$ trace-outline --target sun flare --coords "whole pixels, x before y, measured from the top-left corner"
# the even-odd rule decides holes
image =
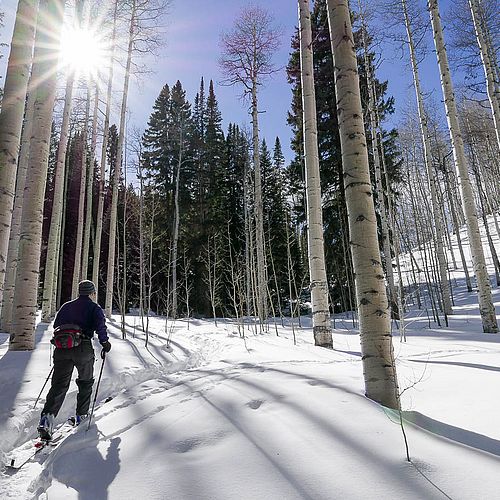
[[[61,64],[65,68],[75,72],[79,76],[97,78],[98,74],[107,63],[106,59],[107,47],[105,42],[95,31],[77,28],[64,30],[61,45]]]

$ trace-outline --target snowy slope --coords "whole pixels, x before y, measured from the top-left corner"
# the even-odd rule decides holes
[[[153,318],[149,351],[144,348],[144,337],[133,328],[138,319],[128,316],[128,339],[122,340],[117,321],[110,324],[113,347],[105,365],[99,400],[111,395],[113,400],[99,408],[89,432],[80,427],[47,457],[40,457],[14,474],[0,471],[0,499],[100,500],[265,499],[442,499],[467,500],[500,499],[500,401],[497,394],[500,380],[500,335],[482,334],[475,293],[467,294],[460,273],[456,273],[456,305],[448,328],[437,328],[423,311],[413,310],[406,316],[407,342],[400,342],[396,327],[394,341],[404,420],[412,463],[408,463],[398,416],[365,398],[359,338],[348,318],[337,318],[333,352],[313,346],[310,320],[303,318],[303,328],[295,328],[299,342],[294,346],[291,325],[279,326],[277,337],[272,324],[269,333],[255,335],[249,325],[242,339],[232,321],[180,321],[174,325],[171,346],[167,347],[163,318]],[[0,333],[0,458],[3,464],[34,436],[41,405],[32,407],[49,371],[51,327],[38,325],[36,350],[29,353],[8,353],[8,336]],[[60,423],[74,411],[76,387],[73,382],[58,419]],[[500,290],[493,288],[494,302],[500,314]]]
[[[500,337],[481,333],[465,314],[453,320],[450,329],[422,330],[417,318],[405,344],[395,340],[401,388],[405,389],[403,407],[428,431],[406,424],[413,465],[406,462],[402,433],[393,416],[364,397],[358,336],[353,331],[337,331],[334,340],[336,352],[313,347],[309,327],[298,331],[299,343],[293,346],[290,327],[280,328],[280,334],[249,335],[244,341],[229,321],[216,328],[211,321],[198,321],[188,329],[184,321],[177,322],[170,353],[161,337],[152,339],[151,353],[143,349],[143,338],[116,339],[105,367],[101,398],[114,394],[114,399],[99,410],[89,433],[81,427],[41,463],[33,462],[14,475],[1,474],[0,498],[101,499],[124,499],[140,497],[150,499],[337,499],[364,499],[368,498],[407,499],[447,498],[460,499],[500,498],[500,430],[497,424],[500,405],[497,397],[500,366]],[[45,330],[34,354],[5,353],[6,341],[1,347],[0,379],[14,385],[17,376],[24,381],[9,393],[16,392],[13,404],[2,395],[2,456],[11,456],[12,448],[33,436],[38,412],[30,409],[48,370],[49,329]],[[60,421],[70,414],[75,400],[74,384],[60,415]],[[31,359],[14,366],[13,357]],[[159,332],[164,325],[156,318],[153,325]],[[111,326],[112,335],[118,337],[116,325]]]

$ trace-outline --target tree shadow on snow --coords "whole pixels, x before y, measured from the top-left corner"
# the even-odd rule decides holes
[[[43,384],[43,379],[33,381],[29,380],[25,380],[25,372],[28,365],[35,350],[31,351],[7,351],[0,359],[0,385],[2,393],[2,405],[0,409],[0,429],[12,416],[13,407],[23,383],[29,383],[40,384],[40,390]],[[44,323],[39,323],[36,328],[35,333],[35,349],[40,342],[49,325]]]
[[[441,422],[431,418],[416,411],[402,411],[404,418],[409,422],[431,433],[472,448],[492,454],[500,457],[500,441],[494,439],[487,436],[470,431]]]
[[[474,368],[480,369],[488,371],[496,371],[500,372],[500,367],[488,365],[471,363],[461,362],[444,361],[426,360],[421,360],[409,359],[409,361],[417,363],[430,364],[441,364],[446,365],[463,367]]]
[[[312,409],[291,401],[284,401],[288,408],[308,419],[311,423],[329,433],[333,440],[349,449],[358,456],[360,460],[369,461],[382,477],[389,477],[402,487],[409,488],[422,498],[428,498],[428,491],[416,477],[401,475],[398,466],[385,461],[382,455],[371,449],[362,440],[344,433],[340,428],[335,426],[334,419],[330,420],[325,419]],[[312,377],[308,374],[275,368],[263,367],[250,363],[242,363],[235,365],[235,374],[223,372],[219,370],[201,369],[196,370],[202,376],[217,376],[224,380],[230,380],[251,389],[255,389],[275,400],[281,400],[281,395],[272,390],[264,384],[258,384],[255,379],[247,380],[241,377],[240,367],[250,371],[265,372],[269,371],[286,375],[299,382],[304,381],[347,393],[357,397],[364,398],[361,394],[339,384],[335,384],[323,379]],[[316,498],[303,488],[303,478],[294,476],[265,448],[258,445],[253,436],[244,429],[240,423],[238,413],[230,402],[226,403],[225,407],[218,406],[205,395],[187,382],[183,381],[179,385],[185,385],[198,394],[211,406],[223,416],[263,454],[270,463],[299,493],[303,499]]]

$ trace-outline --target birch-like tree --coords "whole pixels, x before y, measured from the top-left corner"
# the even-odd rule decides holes
[[[401,0],[407,37],[411,65],[416,98],[417,102],[420,131],[424,155],[424,159],[431,196],[432,218],[434,222],[436,231],[436,251],[439,267],[439,272],[444,309],[446,315],[452,314],[451,294],[448,280],[447,267],[443,244],[443,237],[444,231],[443,222],[437,196],[437,186],[436,175],[433,168],[433,163],[431,151],[431,144],[423,95],[422,93],[419,73],[418,62],[411,23],[406,0]]]
[[[17,173],[15,198],[13,210],[6,267],[7,272],[5,278],[4,287],[3,302],[1,310],[1,322],[0,326],[1,330],[10,333],[12,321],[12,309],[14,297],[16,275],[20,234],[24,189],[26,181],[31,132],[33,123],[34,103],[35,92],[30,92],[27,99],[23,130],[22,131]]]
[[[18,260],[13,308],[13,322],[9,350],[32,350],[35,344],[34,333],[36,317],[43,207],[48,164],[49,143],[56,87],[58,52],[62,28],[65,0],[42,0],[40,3],[31,79],[36,83],[31,90],[35,93],[32,131],[26,184],[24,194]]]
[[[254,192],[257,268],[257,311],[261,324],[267,315],[267,287],[263,215],[262,185],[259,150],[260,146],[259,133],[259,120],[258,89],[263,83],[265,79],[277,71],[272,59],[280,44],[281,31],[274,26],[274,20],[268,11],[256,6],[252,6],[244,9],[235,21],[233,31],[221,35],[222,54],[219,60],[220,66],[225,78],[223,83],[227,85],[240,85],[244,88],[243,95],[251,100],[253,162],[254,170]]]
[[[428,0],[428,7],[430,15],[438,64],[440,71],[442,89],[454,159],[460,186],[460,191],[466,222],[474,269],[477,281],[479,306],[484,333],[498,333],[498,325],[491,293],[491,286],[485,260],[484,251],[482,246],[473,191],[469,175],[463,140],[458,119],[458,115],[453,86],[449,66],[437,0]]]
[[[55,310],[56,305],[53,300],[53,292],[56,285],[56,267],[59,260],[58,250],[60,247],[59,243],[62,235],[61,227],[62,227],[64,183],[66,164],[66,158],[69,135],[70,118],[73,100],[74,75],[74,71],[70,70],[67,79],[66,84],[63,114],[56,160],[54,186],[54,194],[45,268],[42,308],[42,321],[49,321]]]
[[[333,344],[331,332],[328,295],[328,286],[325,262],[321,189],[319,163],[314,78],[312,36],[309,0],[299,0],[298,5],[300,40],[300,49],[303,113],[304,154],[306,178],[307,217],[308,227],[308,252],[310,284],[312,303],[313,333],[316,345],[331,348]]]
[[[468,0],[474,25],[474,28],[480,52],[486,80],[487,92],[491,108],[494,123],[497,142],[500,151],[500,88],[499,83],[495,77],[495,71],[491,59],[482,19],[485,17],[481,15],[481,4],[480,0]]]
[[[82,261],[81,274],[83,279],[88,279],[88,267],[90,251],[90,238],[92,223],[94,184],[94,166],[97,136],[97,127],[99,107],[99,88],[97,83],[95,86],[91,133],[90,146],[90,161],[89,170],[87,178],[86,201],[85,206],[86,215],[85,216],[85,224],[83,238]],[[90,94],[90,85],[88,88]]]
[[[117,24],[118,0],[115,0],[114,4],[113,23],[110,45],[110,52],[108,74],[107,79],[106,106],[104,116],[103,137],[101,150],[100,173],[98,192],[98,197],[96,226],[94,242],[93,264],[92,271],[92,279],[98,292],[99,282],[99,272],[104,209],[105,186],[106,166],[106,160],[110,121],[110,117],[112,101],[112,93],[114,69],[114,61]]]
[[[399,408],[399,398],[390,324],[389,308],[381,259],[378,243],[376,218],[370,177],[356,56],[349,9],[348,0],[327,0],[328,16],[335,73],[335,80],[344,176],[344,186],[348,215],[351,249],[354,268],[356,293],[366,394],[370,398],[388,407]]]
[[[127,50],[120,114],[120,120],[116,163],[112,185],[112,196],[110,216],[109,245],[107,269],[105,310],[107,317],[111,317],[113,298],[117,222],[118,200],[118,187],[121,169],[125,136],[126,115],[129,87],[132,68],[132,54],[152,52],[160,45],[160,39],[158,29],[163,14],[168,4],[168,0],[130,0],[128,4],[130,16],[130,20],[128,25]]]
[[[382,245],[390,302],[394,312],[398,312],[397,297],[394,281],[394,277],[390,239],[389,232],[389,219],[386,207],[382,178],[382,169],[380,151],[383,145],[379,144],[377,131],[378,123],[376,105],[375,88],[373,80],[372,69],[372,65],[370,60],[367,27],[365,11],[360,2],[361,36],[367,84],[368,100],[368,114],[370,122],[371,143],[375,175],[376,187],[381,224]],[[396,313],[396,318],[400,315]]]
[[[81,137],[82,144],[81,161],[81,166],[80,189],[78,201],[78,220],[76,240],[76,245],[73,270],[72,289],[72,298],[76,298],[78,293],[78,283],[83,279],[87,279],[82,274],[82,260],[83,238],[85,223],[85,196],[87,185],[87,167],[88,149],[87,145],[88,131],[88,126],[90,114],[90,103],[91,99],[89,82],[85,81],[86,94],[84,118],[83,119]]]
[[[28,83],[32,58],[33,45],[37,13],[38,0],[19,0],[18,5],[6,75],[0,115],[0,310],[2,306],[8,248],[16,184],[16,176],[19,150]]]

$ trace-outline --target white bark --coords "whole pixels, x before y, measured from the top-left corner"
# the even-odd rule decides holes
[[[368,51],[368,42],[366,36],[366,27],[363,18],[362,23],[362,39],[364,51],[364,58],[369,100],[368,105],[368,109],[370,120],[371,137],[377,195],[378,196],[381,225],[382,242],[390,302],[396,310],[397,308],[397,299],[394,282],[394,274],[392,264],[392,256],[389,233],[388,218],[384,197],[384,192],[381,174],[381,165],[377,130],[376,101],[373,81]],[[388,184],[386,189],[390,190]]]
[[[495,77],[495,73],[488,49],[487,41],[484,35],[482,23],[481,24],[480,3],[478,0],[468,0],[473,20],[476,37],[480,51],[482,61],[485,74],[487,88],[487,92],[490,103],[498,146],[500,151],[500,90],[498,82]]]
[[[127,56],[123,91],[121,107],[117,154],[112,187],[112,198],[110,219],[109,242],[109,247],[107,267],[106,294],[105,310],[108,318],[110,318],[112,312],[115,259],[117,221],[118,187],[120,177],[124,140],[126,112],[133,46],[133,41],[135,18],[135,0],[134,0],[132,10],[129,29]]]
[[[347,206],[356,291],[366,394],[370,398],[388,407],[399,408],[399,399],[390,325],[387,295],[377,236],[377,226],[371,186],[360,93],[356,54],[355,50],[349,9],[347,0],[327,0],[327,6],[335,74],[336,95],[341,143],[345,193]]]
[[[257,271],[257,310],[259,319],[262,325],[267,316],[267,285],[264,242],[263,209],[260,156],[259,149],[260,145],[258,119],[258,107],[257,80],[255,75],[252,84],[252,128],[254,175],[254,192],[256,235]]]
[[[92,124],[90,158],[89,170],[87,180],[86,208],[85,223],[83,241],[82,268],[81,274],[83,279],[88,279],[88,264],[90,248],[90,236],[92,224],[92,211],[93,195],[94,173],[94,163],[97,135],[97,120],[99,97],[98,87],[97,84],[94,97],[94,104]],[[90,103],[90,85],[88,88],[88,100]]]
[[[451,293],[448,278],[446,261],[443,242],[444,225],[438,200],[436,177],[434,172],[430,138],[427,121],[427,116],[424,105],[423,96],[421,89],[417,58],[416,56],[411,25],[407,10],[406,0],[402,0],[402,4],[408,41],[415,91],[417,103],[420,129],[424,155],[424,159],[431,196],[432,216],[432,220],[434,220],[436,232],[436,251],[438,262],[440,280],[443,299],[443,308],[446,315],[452,315]]]
[[[2,307],[4,283],[5,279],[7,255],[8,250],[16,184],[16,174],[18,163],[18,157],[25,106],[25,102],[32,58],[33,46],[38,0],[19,0],[13,34],[5,81],[0,118],[0,308]]]
[[[106,106],[104,121],[102,149],[101,150],[100,176],[95,236],[94,243],[94,251],[92,275],[92,279],[98,292],[99,284],[99,272],[102,234],[104,202],[104,194],[107,148],[111,107],[114,63],[114,58],[116,34],[116,25],[118,2],[119,1],[115,0],[114,8],[113,29],[111,40],[111,50],[109,64],[107,87]]]
[[[85,210],[85,196],[87,184],[87,148],[88,126],[90,111],[90,100],[89,83],[86,81],[87,92],[86,105],[81,137],[82,148],[81,155],[81,172],[79,197],[77,230],[75,254],[72,285],[72,297],[76,298],[78,294],[78,284],[84,277],[82,273],[82,267],[83,257],[82,253]]]
[[[483,250],[477,217],[477,212],[470,180],[464,146],[459,123],[457,110],[442,29],[437,0],[428,0],[428,5],[434,36],[437,58],[440,71],[442,88],[455,165],[460,183],[460,190],[465,216],[475,275],[477,279],[479,306],[484,333],[498,333],[498,325],[492,300],[491,287]]]
[[[174,205],[174,219],[172,241],[172,316],[174,320],[177,318],[178,298],[177,269],[178,251],[179,229],[180,218],[179,201],[180,174],[183,160],[184,138],[183,123],[181,118],[178,160],[177,170],[175,180]]]
[[[54,291],[56,283],[55,277],[57,272],[57,265],[59,261],[59,254],[61,234],[63,199],[66,159],[69,131],[70,117],[71,113],[74,82],[74,74],[72,71],[68,76],[66,84],[65,99],[63,114],[57,153],[55,172],[53,204],[48,243],[44,279],[44,285],[42,307],[42,321],[49,321],[55,309],[55,305],[53,302]]]
[[[44,195],[47,175],[49,147],[53,108],[55,99],[57,75],[54,69],[58,58],[58,47],[61,33],[65,2],[64,0],[41,0],[32,71],[33,82],[37,82],[35,93],[33,123],[26,184],[24,194],[19,249],[19,255],[13,309],[13,322],[9,350],[33,350],[35,343],[34,333],[37,305],[37,299]]]
[[[12,309],[14,296],[19,244],[24,190],[26,179],[29,156],[30,139],[32,128],[34,108],[34,92],[30,92],[27,100],[24,123],[22,132],[17,173],[15,198],[12,219],[6,268],[7,271],[4,285],[3,304],[1,310],[1,330],[8,333],[11,331],[12,317]]]
[[[303,117],[304,151],[306,182],[308,253],[311,297],[312,301],[313,333],[316,345],[331,348],[333,344],[331,332],[328,296],[328,285],[326,272],[324,248],[322,202],[321,191],[317,131],[316,108],[314,81],[311,17],[309,0],[299,0],[298,5],[299,22]]]

